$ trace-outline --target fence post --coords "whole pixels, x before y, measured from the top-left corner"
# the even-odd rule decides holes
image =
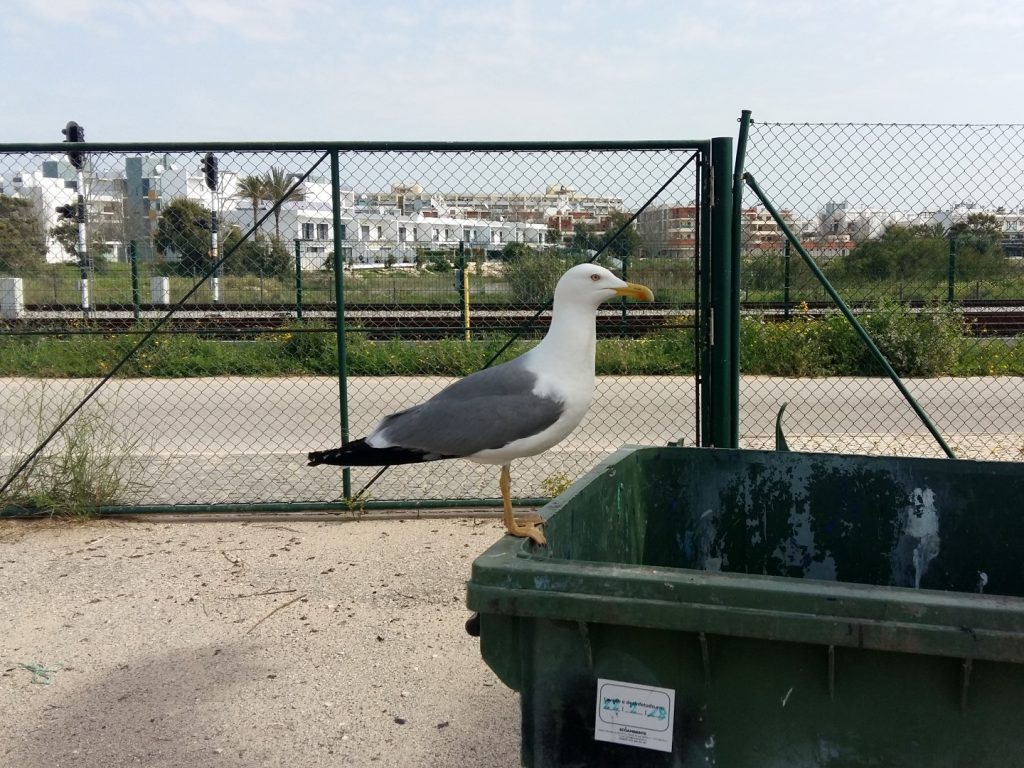
[[[956,237],[954,233],[950,231],[949,236],[948,259],[947,288],[947,301],[952,304],[955,299],[955,281],[956,259]]]
[[[467,259],[465,253],[465,243],[460,240],[458,250],[456,279],[461,301],[461,308],[463,320],[464,340],[468,342],[471,340],[470,299],[470,294],[469,275],[467,265]]]
[[[783,282],[783,314],[785,321],[790,319],[790,274],[791,261],[790,244],[787,238],[784,243]]]
[[[625,296],[620,299],[621,311],[621,331],[624,335],[628,333],[628,303]],[[629,270],[631,263],[631,257],[628,255],[623,255],[621,271],[622,273],[622,279],[628,281],[629,279]]]
[[[303,320],[303,293],[302,278],[301,255],[301,239],[295,239],[295,289],[296,311],[296,318],[299,322]]]
[[[135,240],[129,242],[128,256],[129,254],[131,289],[134,321],[138,322],[140,318],[140,294],[139,279],[137,257],[137,244]]]
[[[81,310],[85,318],[89,317],[91,309],[91,303],[89,282],[92,268],[87,249],[87,223],[84,164],[75,164],[77,171],[77,206],[76,210],[77,228],[77,251],[79,267],[80,281],[79,285]]]
[[[738,282],[733,278],[735,253],[732,247],[733,194],[730,179],[732,168],[732,137],[719,137],[711,139],[711,198],[710,263],[708,290],[710,348],[704,386],[704,397],[708,407],[708,420],[701,438],[705,445],[722,448],[738,447],[738,412],[739,370],[734,336],[738,331],[739,302],[736,293]]]
[[[159,305],[166,305],[170,304],[170,288],[169,277],[163,276],[151,276],[150,280],[151,298],[151,303]]]
[[[739,443],[739,394],[741,281],[743,257],[742,250],[742,214],[746,150],[752,111],[744,108],[741,112],[731,191],[732,195],[731,238],[730,248],[731,260],[730,293],[734,304],[732,312],[733,322],[729,336],[731,368],[729,376],[730,382],[730,422],[729,445],[735,448]]]
[[[22,278],[10,277],[0,277],[0,318],[7,319],[19,319],[25,317],[23,282]]]
[[[335,149],[331,151],[331,173],[334,261],[334,275],[336,314],[336,336],[338,363],[339,403],[341,439],[343,444],[349,442],[349,422],[347,388],[347,359],[345,334],[344,275],[343,243],[345,236],[345,229],[341,222],[340,160],[339,150]],[[351,499],[351,471],[347,466],[343,471],[343,499]]]

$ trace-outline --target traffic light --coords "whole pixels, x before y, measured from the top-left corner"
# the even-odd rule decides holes
[[[69,204],[56,207],[56,212],[61,220],[75,220],[77,217],[77,210],[76,206]]]
[[[201,167],[207,188],[211,190],[216,190],[218,182],[218,158],[212,153],[207,153],[203,158],[201,162]]]
[[[69,121],[62,132],[66,137],[64,141],[67,143],[77,143],[85,141],[84,128],[74,121]],[[74,167],[79,170],[83,169],[85,164],[85,153],[82,152],[69,150],[67,154],[69,160]]]

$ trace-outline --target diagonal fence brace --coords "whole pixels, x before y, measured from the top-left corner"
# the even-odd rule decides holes
[[[765,207],[792,246],[798,253],[866,345],[874,358],[882,367],[918,417],[935,439],[948,458],[957,458],[927,414],[906,387],[897,373],[866,330],[858,320],[810,255],[804,248],[761,189],[750,173],[743,173],[743,179]]]

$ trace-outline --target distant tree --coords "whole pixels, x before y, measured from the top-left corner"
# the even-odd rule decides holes
[[[952,225],[948,234],[954,239],[956,251],[956,276],[962,280],[996,279],[1002,276],[1008,267],[1002,247],[1003,232],[998,220],[994,215],[982,213],[970,213],[965,220]]]
[[[273,167],[263,176],[264,188],[263,186],[264,198],[274,204],[280,201],[288,202],[302,199],[302,195],[298,190],[292,191],[289,195],[289,191],[294,184],[294,179],[293,175],[278,167]],[[281,210],[279,206],[274,209],[275,231],[275,238],[280,240],[280,218]]]
[[[256,229],[259,217],[259,209],[260,203],[269,197],[267,193],[266,180],[264,176],[247,176],[242,178],[238,181],[237,188],[236,197],[246,200],[251,204],[253,215],[253,228]]]
[[[58,243],[67,255],[77,259],[78,227],[77,221],[65,220],[50,228],[50,234]],[[87,254],[90,260],[95,262],[100,255],[108,252],[105,234],[96,226],[87,228]]]
[[[46,240],[45,227],[38,211],[31,201],[0,194],[0,274],[20,274],[31,271],[45,264]]]
[[[232,251],[224,264],[224,271],[228,274],[248,274],[283,277],[294,272],[294,257],[280,241],[272,239],[261,233],[242,241],[242,231],[237,227],[232,227],[224,241],[225,252]]]
[[[639,251],[641,243],[641,238],[634,224],[622,229],[631,218],[631,214],[619,211],[614,211],[609,215],[606,231],[599,241],[598,249],[607,245],[603,255],[623,261],[636,255]]]
[[[502,261],[509,263],[518,261],[529,256],[533,251],[530,247],[523,243],[519,242],[509,242],[501,249],[501,257]]]
[[[596,250],[599,246],[599,237],[595,233],[593,227],[585,222],[577,222],[574,226],[574,231],[572,243],[573,250]]]
[[[557,247],[563,245],[563,235],[557,224],[550,223],[545,233],[545,242],[551,246]]]
[[[931,281],[939,278],[944,274],[948,260],[948,243],[940,227],[913,225],[890,225],[880,237],[861,242],[844,258],[843,271],[852,276],[875,281],[899,281],[902,285],[913,279]]]
[[[968,244],[980,250],[993,251],[999,248],[1002,237],[1002,229],[995,215],[983,213],[970,213],[964,221],[953,224],[949,230],[950,235],[957,237],[958,244]]]
[[[210,256],[211,236],[208,227],[211,217],[208,209],[196,201],[185,198],[178,198],[166,205],[159,220],[153,243],[160,254],[175,256],[178,260],[180,271],[186,274],[204,273],[211,267],[212,261]]]
[[[448,254],[442,251],[427,251],[425,268],[429,271],[433,272],[442,273],[450,272],[453,268]]]
[[[545,302],[553,296],[554,288],[559,278],[574,260],[553,251],[539,252],[531,251],[521,258],[506,261],[504,269],[504,277],[510,288],[513,302],[532,304]]]

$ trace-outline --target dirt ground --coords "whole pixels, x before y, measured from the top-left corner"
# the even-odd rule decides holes
[[[210,766],[508,766],[518,764],[519,712],[517,695],[503,686],[480,659],[478,641],[465,633],[465,586],[473,559],[503,534],[494,519],[303,520],[275,517],[244,521],[173,522],[154,518],[131,522],[102,521],[83,524],[0,521],[0,765],[9,768],[90,768]]]

